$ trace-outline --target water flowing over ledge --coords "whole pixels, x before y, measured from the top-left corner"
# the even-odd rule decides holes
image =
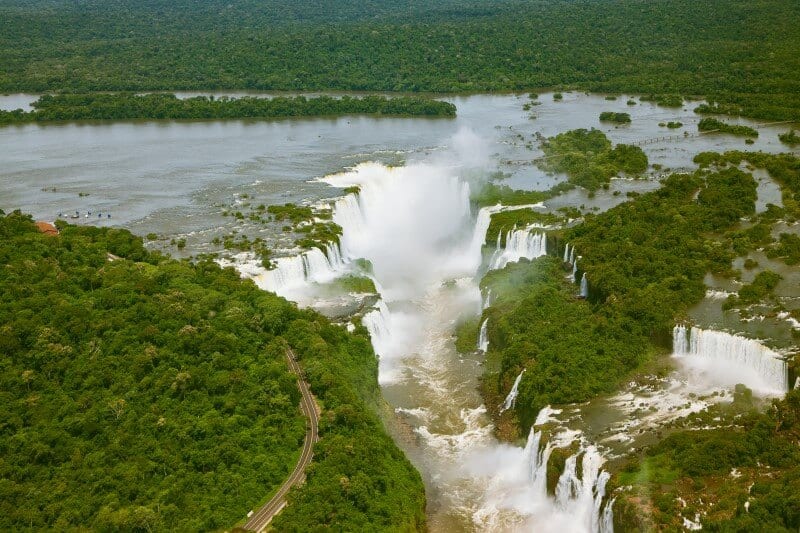
[[[494,254],[490,262],[490,270],[495,270],[504,268],[508,263],[517,262],[523,258],[530,260],[547,254],[546,240],[547,242],[546,234],[542,232],[534,232],[535,226],[522,229],[513,229],[506,234],[505,246],[502,249],[500,243],[500,234],[498,233],[497,249]]]
[[[524,373],[525,369],[516,377],[516,378],[509,393],[505,399],[504,403],[502,404],[500,412],[503,412],[514,407],[518,393],[518,388]]]
[[[744,384],[758,393],[779,395],[788,391],[788,365],[779,354],[755,340],[719,331],[677,325],[673,331],[673,351],[675,356],[693,370],[700,371],[711,381],[724,385]]]

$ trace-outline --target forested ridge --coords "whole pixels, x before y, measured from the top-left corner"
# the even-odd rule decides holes
[[[471,1],[439,0],[435,2],[393,1],[352,2],[255,2],[251,0],[198,2],[187,0],[40,2],[1,1],[0,10],[0,91],[176,90],[181,89],[340,90],[464,92],[520,90],[555,87],[662,95],[704,95],[723,105],[709,108],[766,119],[800,119],[800,25],[800,4],[789,0],[713,0],[706,2],[675,0],[506,1],[489,4]]]
[[[287,347],[293,347],[322,410],[320,436],[305,484],[289,493],[290,505],[274,523],[280,530],[297,531],[321,528],[348,530],[424,530],[425,497],[420,477],[387,435],[375,411],[378,404],[377,362],[364,329],[353,335],[314,312],[305,311],[208,260],[179,262],[145,250],[140,239],[124,230],[59,225],[60,235],[42,235],[28,216],[16,212],[0,217],[0,512],[0,529],[76,529],[139,531],[216,530],[232,527],[282,483],[295,464],[305,433],[305,421],[298,410],[299,392],[283,357]]]

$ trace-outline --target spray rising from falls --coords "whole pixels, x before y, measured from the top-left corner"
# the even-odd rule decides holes
[[[741,383],[760,393],[769,394],[782,394],[788,390],[788,366],[778,353],[768,348],[757,341],[740,336],[723,332],[679,325],[673,329],[673,351],[675,356],[691,369],[701,372],[707,379],[721,385],[733,385]]]
[[[556,412],[546,407],[540,413],[530,432],[520,460],[523,466],[518,487],[507,495],[507,499],[493,502],[496,507],[507,505],[528,518],[522,528],[515,526],[514,530],[575,533],[579,532],[600,533],[613,533],[613,500],[606,502],[606,485],[611,475],[601,469],[604,459],[595,446],[580,444],[577,452],[567,458],[553,495],[547,493],[548,463],[554,449],[568,447],[573,444],[573,436],[562,441],[557,434],[547,438],[545,430],[536,428],[550,420],[549,415]]]
[[[534,232],[534,227],[519,230],[515,228],[506,234],[505,248],[500,249],[498,236],[498,247],[490,263],[490,270],[503,269],[509,262],[518,262],[521,258],[532,259],[546,255],[546,234],[541,232]]]
[[[586,273],[583,273],[583,275],[581,279],[580,288],[580,294],[581,298],[588,298],[588,282],[587,278]]]

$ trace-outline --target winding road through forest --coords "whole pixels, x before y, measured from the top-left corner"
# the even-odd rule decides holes
[[[308,421],[304,444],[300,457],[293,471],[271,499],[250,516],[244,526],[246,530],[258,532],[263,530],[276,514],[280,512],[286,504],[285,496],[293,486],[303,481],[306,468],[313,458],[313,447],[318,439],[318,414],[314,400],[303,377],[302,372],[291,349],[287,349],[285,355],[290,368],[298,376],[298,387],[301,393],[301,408]]]

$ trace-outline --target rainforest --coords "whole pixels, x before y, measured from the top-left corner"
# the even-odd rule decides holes
[[[800,155],[799,5],[786,1],[500,0],[265,2],[0,0],[0,115],[0,530],[181,531],[375,531],[601,533],[636,531],[797,531],[800,526]]]

